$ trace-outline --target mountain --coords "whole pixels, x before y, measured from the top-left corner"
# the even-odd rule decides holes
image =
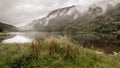
[[[89,6],[88,8],[88,6],[82,7],[84,6],[75,5],[67,7],[57,9],[52,11],[46,16],[42,18],[34,20],[29,24],[26,25],[22,27],[22,30],[25,30],[25,28],[28,27],[26,30],[30,30],[45,31],[89,31],[104,32],[104,30],[108,30],[110,28],[112,28],[109,30],[113,29],[116,29],[116,27],[114,27],[119,25],[119,21],[116,21],[116,19],[118,18],[119,20],[119,17],[115,17],[113,17],[119,15],[119,11],[120,11],[118,7],[120,6],[118,4],[117,6],[115,5],[113,6],[110,2],[106,1],[107,2],[103,2]],[[111,17],[112,15],[112,17],[115,21],[116,22],[111,21],[113,20],[108,20],[110,19],[109,16]],[[118,24],[113,27],[111,27],[115,23],[116,23]],[[102,28],[103,27],[105,28]]]
[[[90,27],[90,28],[96,26],[94,25],[99,25],[97,27],[93,28],[95,31],[102,32],[119,32],[120,30],[120,5],[119,3],[116,7],[108,9],[106,13],[103,15],[101,15],[95,18],[95,20],[91,20],[93,21],[89,22],[95,24]]]
[[[46,17],[39,19],[33,20],[30,24],[27,24],[27,25],[20,27],[20,29],[23,29],[23,30],[43,30],[44,31],[44,30],[47,31],[48,29],[51,30],[51,29],[49,29],[49,27],[51,28],[51,24],[53,28],[54,25],[58,23],[58,24],[61,24],[61,21],[66,21],[67,19],[72,17],[73,18],[73,16],[74,16],[74,18],[77,17],[77,14],[76,13],[80,14],[76,11],[75,6],[70,6],[70,7],[60,8],[60,9],[56,9],[56,10],[54,10],[48,14]],[[74,14],[70,14],[74,12]],[[24,28],[27,27],[28,29]],[[74,15],[75,13],[76,15]],[[65,23],[64,24],[65,25]],[[71,11],[70,11],[71,10]],[[66,18],[66,19],[65,19]],[[64,19],[64,20],[63,19]],[[69,21],[70,22],[70,21]],[[67,22],[66,22],[67,23]],[[57,29],[58,29],[58,28]]]
[[[0,32],[4,32],[11,31],[17,31],[17,28],[11,25],[0,22]]]
[[[75,24],[71,24],[68,28],[67,26],[66,31],[71,31],[71,32],[75,31],[73,32],[85,31],[89,31],[100,32],[104,33],[115,32],[119,32],[120,30],[120,4],[115,5],[117,6],[112,7],[108,6],[111,7],[107,9],[105,13],[97,16],[93,19],[91,19],[91,21],[86,22],[85,20],[84,22],[78,21],[73,21],[77,23]]]
[[[39,22],[35,24],[34,27],[36,30],[45,31],[61,31],[62,30],[69,24],[79,16],[81,16],[81,15],[75,7],[76,6],[72,6],[68,7],[57,9],[51,12],[45,17],[39,20],[36,21]]]
[[[77,5],[73,5],[73,6],[62,8],[57,9],[52,11],[45,17],[40,19],[34,20],[29,24],[28,24],[24,26],[19,28],[26,30],[33,30],[48,31],[61,31],[65,29],[63,28],[65,28],[70,24],[74,24],[74,21],[79,21],[77,20],[83,21],[88,18],[89,20],[93,19],[98,15],[102,13],[103,13],[103,12],[102,8],[98,7],[88,9],[86,12],[80,10],[85,10],[86,7],[82,7]],[[25,29],[26,26],[28,29]]]

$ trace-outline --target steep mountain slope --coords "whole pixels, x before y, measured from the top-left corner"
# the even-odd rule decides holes
[[[57,9],[51,12],[45,17],[44,18],[32,21],[31,23],[25,26],[22,27],[28,27],[28,29],[33,29],[43,31],[61,31],[65,29],[69,24],[74,24],[74,21],[79,21],[77,20],[82,21],[88,21],[93,19],[97,16],[103,13],[103,11],[101,7],[96,7],[92,8],[92,7],[88,9],[84,9],[87,7],[83,7],[76,5],[72,6],[63,8]],[[86,19],[88,20],[85,20]]]
[[[34,25],[33,23],[29,24],[22,26],[16,28],[20,31],[30,31],[35,30]]]
[[[39,19],[34,20],[29,24],[25,25],[25,26],[19,28],[22,29],[22,28],[25,30],[43,30],[47,31],[49,28],[49,30],[53,30],[54,29],[53,25],[54,27],[57,23],[60,24],[61,24],[62,21],[66,21],[68,20],[66,19],[71,20],[68,18],[73,18],[73,15],[75,19],[77,17],[77,13],[79,15],[78,11],[75,9],[75,6],[71,6],[69,7],[68,7],[57,9],[49,13],[46,17]],[[28,29],[24,29],[24,28],[25,27],[29,28]],[[65,25],[65,23],[63,24],[61,25]],[[74,14],[71,13],[75,12],[74,13]],[[67,23],[69,22],[65,22]]]
[[[75,31],[73,32],[79,31],[77,32],[82,31],[87,31],[102,32],[106,32],[104,33],[109,32],[119,32],[120,30],[120,4],[119,4],[114,7],[108,8],[106,12],[105,13],[98,16],[94,19],[91,19],[93,20],[86,22],[85,20],[84,22],[78,21],[73,21],[77,23],[76,24],[72,24],[68,27],[65,29],[70,32],[71,30],[71,32]]]
[[[24,27],[29,27],[25,30],[30,30],[47,31],[65,31],[63,30],[70,31],[93,31],[102,32],[103,30],[103,28],[102,27],[106,25],[105,30],[109,28],[110,27],[111,29],[114,28],[114,27],[111,28],[112,22],[113,24],[112,20],[108,20],[107,22],[108,17],[112,15],[110,14],[114,14],[111,16],[113,17],[115,18],[113,19],[116,20],[116,18],[120,19],[117,17],[115,17],[114,16],[118,15],[119,13],[119,8],[116,7],[120,5],[115,6],[117,5],[110,4],[112,3],[107,1],[103,2],[105,1],[101,2],[97,4],[92,5],[88,7],[89,6],[82,7],[84,6],[75,5],[67,7],[61,8],[51,11],[48,15],[43,18],[34,20],[29,24],[26,24],[28,25],[22,27],[26,28]],[[119,23],[118,24],[119,26]]]
[[[95,31],[102,32],[115,32],[120,31],[120,4],[118,4],[115,8],[109,9],[108,10],[104,15],[99,16],[94,20],[89,23],[95,23],[95,25],[99,25],[95,28],[94,29]],[[92,28],[94,26],[93,24]]]
[[[17,28],[11,25],[10,25],[3,23],[0,22],[0,32],[13,31],[17,31]]]
[[[68,7],[57,9],[51,12],[44,18],[39,21],[39,23],[37,23],[33,26],[35,26],[35,29],[39,30],[48,31],[59,31],[64,29],[64,27],[65,27],[69,24],[79,16],[81,16],[81,15],[77,10],[76,8],[75,10],[75,6],[71,6],[69,7]]]

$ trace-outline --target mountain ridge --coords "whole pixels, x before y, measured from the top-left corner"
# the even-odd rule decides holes
[[[31,29],[31,30],[44,31],[61,31],[68,30],[68,26],[72,26],[80,28],[76,30],[80,30],[78,31],[82,30],[89,30],[91,29],[93,31],[98,30],[97,27],[96,27],[97,25],[97,23],[94,29],[92,28],[95,26],[90,26],[91,24],[95,24],[95,20],[94,22],[95,18],[97,20],[98,17],[104,15],[102,16],[106,15],[106,11],[107,13],[109,9],[110,11],[110,8],[114,8],[112,10],[117,6],[112,6],[112,5],[108,3],[106,6],[106,9],[102,9],[104,8],[98,5],[100,4],[95,5],[97,4],[95,4],[91,6],[87,9],[84,7],[83,7],[76,5],[71,6],[57,9],[52,11],[46,16],[42,18],[34,20],[29,24],[25,26],[22,27],[29,27],[28,30]],[[85,11],[82,9],[86,9],[86,11]],[[79,27],[77,26],[80,25]],[[113,13],[112,11],[111,13]],[[105,18],[104,16],[103,18]],[[104,23],[103,24],[104,26]]]
[[[4,32],[13,31],[17,31],[17,28],[14,26],[0,22],[0,32]]]
[[[22,27],[32,26],[32,28],[35,28],[33,30],[35,29],[35,30],[39,28],[36,28],[36,27],[42,27],[42,28],[40,28],[40,30],[45,30],[46,28],[49,28],[49,26],[46,26],[51,24],[51,21],[52,23],[54,22],[54,23],[61,20],[61,21],[64,20],[64,21],[69,21],[67,19],[71,20],[69,22],[71,22],[76,19],[80,17],[82,17],[82,12],[79,12],[78,9],[76,9],[76,5],[70,6],[69,7],[64,7],[64,8],[57,9],[50,12],[47,16],[40,19],[34,20],[31,23],[25,26]],[[89,13],[87,13],[88,15]],[[54,24],[52,24],[54,26]],[[45,27],[43,27],[44,25]],[[67,25],[68,23],[66,24]],[[84,13],[86,13],[84,12]],[[65,18],[67,18],[65,19]],[[53,22],[52,22],[53,21]],[[57,23],[58,24],[58,23]],[[65,24],[65,23],[64,23]],[[70,24],[70,23],[69,23]],[[44,29],[43,29],[44,28]]]

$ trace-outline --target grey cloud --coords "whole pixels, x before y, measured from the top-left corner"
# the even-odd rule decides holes
[[[87,6],[94,3],[101,1],[104,1],[102,0],[0,0],[0,21],[7,23],[7,24],[18,25],[24,24],[34,19],[45,16],[46,15],[51,11],[55,9],[63,7],[72,5],[77,4],[85,6],[87,5]],[[118,0],[113,0],[116,1],[120,1]],[[110,0],[106,0],[108,1]]]
[[[59,7],[61,6],[59,5],[64,5],[67,0],[0,0],[0,11],[1,9],[0,14],[0,21],[2,21],[6,23],[14,25],[18,25],[24,23],[25,23],[33,19],[46,15],[46,14],[54,9],[58,8]]]

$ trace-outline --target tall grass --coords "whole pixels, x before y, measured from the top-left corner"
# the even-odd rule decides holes
[[[77,45],[76,45],[68,40],[64,38],[59,38],[61,39],[55,38],[43,38],[39,39],[35,42],[23,44],[0,44],[0,68],[120,68],[120,57],[119,55],[113,56],[100,55],[95,52],[88,49],[81,47],[83,46]]]

